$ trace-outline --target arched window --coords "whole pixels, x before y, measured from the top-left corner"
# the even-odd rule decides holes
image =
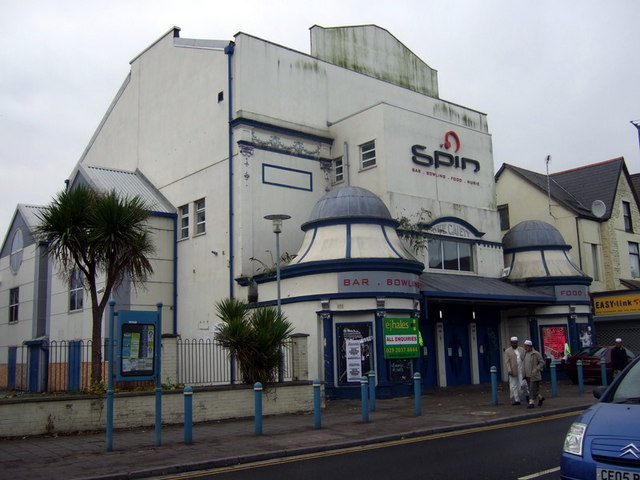
[[[21,266],[23,254],[23,235],[21,230],[17,229],[14,233],[11,245],[10,262],[10,268],[13,273],[16,274]]]

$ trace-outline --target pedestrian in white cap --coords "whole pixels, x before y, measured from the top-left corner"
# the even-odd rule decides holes
[[[520,405],[521,391],[524,378],[523,369],[524,349],[518,346],[518,337],[514,336],[510,339],[511,343],[511,347],[507,348],[504,353],[504,362],[508,373],[510,392],[510,397],[512,401],[512,405]]]
[[[621,338],[616,338],[614,347],[611,351],[611,359],[614,379],[627,364],[629,360]]]
[[[539,392],[539,386],[542,378],[541,373],[545,366],[545,362],[541,354],[534,348],[531,340],[526,340],[524,343],[525,354],[523,364],[524,376],[528,386],[529,391],[528,408],[530,409],[535,407],[535,402],[537,399],[538,406],[542,406],[545,399]]]

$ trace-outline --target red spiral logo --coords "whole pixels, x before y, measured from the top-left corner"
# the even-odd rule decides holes
[[[456,145],[455,152],[458,152],[460,148],[461,144],[458,135],[453,131],[448,131],[445,135],[445,139],[444,146],[446,149],[450,149],[452,145],[450,138],[451,136],[455,141]]]

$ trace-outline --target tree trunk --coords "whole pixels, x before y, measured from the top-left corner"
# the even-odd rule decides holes
[[[92,306],[92,336],[91,359],[91,385],[99,385],[102,381],[102,317],[103,311],[97,306]]]

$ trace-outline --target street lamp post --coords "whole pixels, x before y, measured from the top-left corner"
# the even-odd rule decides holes
[[[635,121],[630,121],[631,124],[635,126],[638,131],[639,141],[640,143],[640,120],[633,120]]]
[[[272,221],[273,231],[276,236],[276,273],[277,295],[277,307],[278,313],[281,313],[281,303],[280,260],[280,256],[279,235],[281,232],[281,228],[284,220],[290,219],[292,217],[290,215],[282,214],[271,214],[264,217],[264,218]]]

